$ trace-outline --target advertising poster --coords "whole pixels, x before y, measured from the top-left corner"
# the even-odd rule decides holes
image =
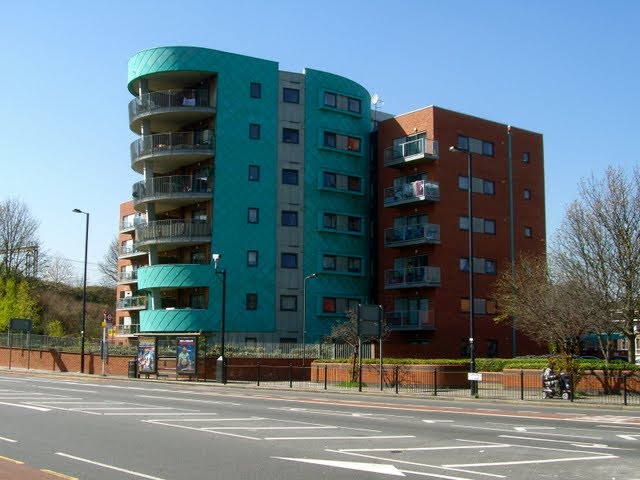
[[[156,360],[157,346],[155,337],[139,337],[137,361],[138,373],[145,374],[152,373],[156,373],[157,369]]]
[[[196,375],[197,357],[197,343],[195,337],[190,337],[188,338],[177,338],[176,363],[177,373],[185,375]]]

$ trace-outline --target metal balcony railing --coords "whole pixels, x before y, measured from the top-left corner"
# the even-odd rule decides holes
[[[139,98],[134,98],[129,104],[129,117],[130,121],[141,115],[165,111],[182,111],[190,109],[203,108],[211,108],[209,93],[208,89],[173,89],[142,94]]]
[[[440,267],[421,266],[423,267],[410,267],[401,269],[385,270],[385,288],[402,288],[425,287],[436,287],[440,286]]]
[[[133,245],[121,245],[119,249],[119,256],[123,256],[132,255],[142,254],[146,253],[146,252],[139,250],[135,244]]]
[[[137,280],[138,274],[137,269],[135,270],[127,271],[123,271],[119,272],[118,277],[118,282],[124,283],[125,282],[132,282]]]
[[[388,147],[384,150],[384,166],[391,166],[405,163],[413,160],[430,159],[438,159],[438,142],[434,140],[430,140],[423,138],[418,139],[403,143],[396,146]]]
[[[135,296],[133,297],[129,297],[119,298],[117,301],[116,308],[121,310],[134,309],[142,309],[146,308],[147,304],[147,296]]]
[[[123,336],[137,334],[140,330],[139,324],[131,324],[129,325],[115,325],[112,330],[113,334],[117,336]]]
[[[419,180],[401,185],[385,188],[384,193],[384,205],[389,206],[422,201],[439,201],[439,184],[435,182],[423,180]]]
[[[395,228],[385,229],[384,234],[384,242],[385,246],[394,246],[408,244],[420,244],[425,243],[436,244],[440,244],[440,226],[436,224],[416,224]]]
[[[392,311],[385,314],[385,318],[386,324],[389,329],[394,331],[403,330],[431,330],[435,329],[435,312],[432,310],[402,310],[398,311]]]
[[[136,225],[146,222],[146,218],[141,216],[140,217],[136,217],[132,220],[126,220],[121,222],[120,225],[120,229],[121,231],[128,230],[135,228]]]
[[[203,220],[183,220],[163,220],[150,222],[136,227],[135,234],[136,241],[139,245],[150,242],[168,242],[175,241],[180,242],[192,239],[200,239],[211,236],[211,224]]]
[[[192,194],[205,193],[210,192],[209,181],[207,178],[195,177],[188,175],[177,175],[173,176],[168,176],[156,177],[150,180],[137,182],[133,186],[133,197],[138,201],[152,197],[160,197],[164,198],[173,196],[184,197]]]
[[[202,152],[212,153],[214,146],[214,136],[212,130],[201,130],[203,131],[173,132],[161,133],[143,136],[133,142],[130,147],[131,160],[132,164],[142,157],[157,155],[162,155],[183,154],[193,152],[204,153]]]

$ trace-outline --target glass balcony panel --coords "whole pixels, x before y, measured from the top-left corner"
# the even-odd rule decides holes
[[[136,309],[138,310],[145,309],[147,305],[147,296],[134,296],[130,297],[118,298],[116,308],[119,310],[129,310]]]
[[[422,180],[408,183],[402,185],[384,188],[384,206],[390,206],[419,202],[424,201],[439,201],[439,185],[437,182]]]
[[[424,138],[420,138],[394,146],[388,147],[384,150],[384,165],[389,167],[392,166],[399,166],[409,162],[415,161],[434,160],[438,158],[438,142],[434,140],[429,140]]]
[[[434,311],[430,310],[404,310],[402,311],[395,311],[389,312],[385,315],[386,323],[389,329],[393,331],[404,330],[431,330],[435,329],[435,318]]]
[[[141,247],[150,243],[183,243],[202,242],[211,237],[211,224],[203,220],[179,220],[163,220],[151,222],[137,226],[135,232],[136,244]]]
[[[212,108],[210,101],[209,89],[172,89],[171,90],[159,91],[147,93],[142,95],[138,98],[133,99],[129,104],[129,116],[130,122],[142,115],[165,111],[181,111],[191,109],[208,109]]]
[[[397,228],[385,229],[384,238],[385,246],[413,245],[426,243],[431,244],[440,244],[440,226],[435,224],[419,224],[417,225],[409,225]]]
[[[424,267],[414,267],[401,269],[389,270],[385,270],[385,288],[389,289],[394,288],[434,287],[440,287],[440,267],[435,267],[426,266]]]

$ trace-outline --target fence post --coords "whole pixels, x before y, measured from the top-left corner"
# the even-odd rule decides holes
[[[260,365],[258,361],[256,366],[257,368],[257,386],[260,386]]]
[[[626,407],[627,403],[627,375],[626,373],[627,372],[623,373],[623,403]]]
[[[434,391],[433,395],[436,396],[437,396],[438,392],[438,380],[437,376],[438,370],[436,366],[433,371],[434,379]]]
[[[520,399],[523,400],[524,400],[524,373],[522,368],[520,371]]]
[[[398,394],[399,392],[399,365],[396,365],[394,371],[394,377],[395,389],[395,393]]]
[[[325,363],[324,368],[324,390],[327,390],[327,379],[328,371],[328,367]]]
[[[569,377],[569,385],[570,393],[569,391],[570,400],[573,404],[574,398],[574,389],[573,374],[570,374]]]
[[[291,389],[292,387],[292,381],[293,383],[292,375],[293,367],[291,362],[289,365],[289,385]]]

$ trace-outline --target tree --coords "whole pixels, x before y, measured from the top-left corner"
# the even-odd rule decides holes
[[[26,279],[16,279],[11,277],[4,279],[0,279],[0,330],[7,330],[10,318],[24,318],[32,320],[34,329],[38,329],[39,319],[39,304]]]
[[[59,254],[57,254],[47,259],[43,268],[43,278],[48,281],[57,284],[71,285],[73,284],[75,272],[73,267],[70,261]]]
[[[23,202],[15,198],[8,198],[0,203],[0,276],[35,276],[37,271],[39,244],[37,233],[40,224],[32,215],[28,206]]]
[[[571,359],[574,354],[578,353],[580,337],[588,330],[588,320],[592,313],[593,305],[589,299],[590,292],[583,290],[582,285],[578,283],[561,279],[549,265],[545,255],[522,254],[517,260],[514,274],[509,270],[500,271],[494,287],[494,294],[498,307],[498,315],[494,320],[499,321],[509,320],[513,314],[518,318],[517,328],[529,337],[549,346],[551,351],[557,354],[562,364],[558,366],[565,371],[572,370]]]
[[[640,167],[634,168],[631,176],[627,177],[622,169],[609,167],[603,179],[592,177],[581,182],[579,186],[580,198],[569,207],[556,237],[554,254],[564,281],[570,281],[578,284],[592,296],[587,300],[594,310],[590,319],[590,331],[598,335],[604,353],[608,356],[608,341],[602,342],[602,337],[606,338],[613,332],[622,333],[628,340],[630,361],[635,361],[635,338],[634,327],[640,315]]]
[[[109,244],[108,248],[103,257],[103,261],[99,262],[98,267],[102,275],[103,285],[108,286],[114,286],[118,280],[118,249],[119,245],[117,236],[115,236]]]

